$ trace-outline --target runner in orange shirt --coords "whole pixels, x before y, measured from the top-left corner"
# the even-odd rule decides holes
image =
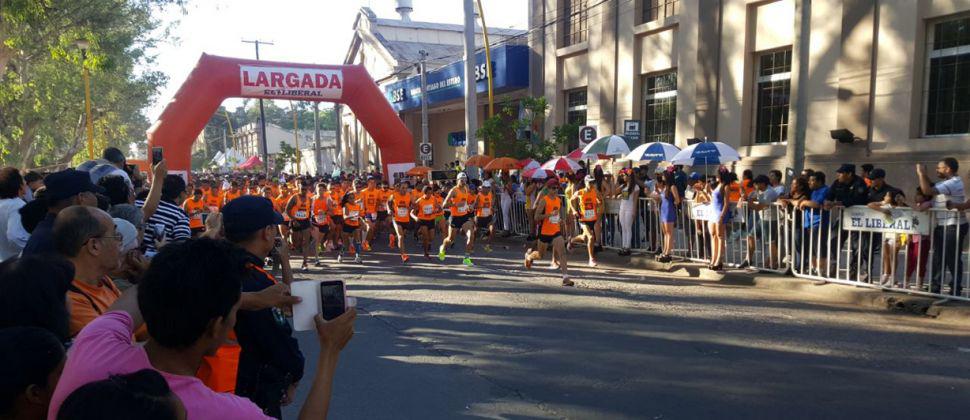
[[[468,176],[463,172],[458,174],[456,186],[450,190],[444,201],[444,206],[451,208],[450,225],[449,233],[439,248],[438,259],[444,261],[446,257],[446,250],[455,240],[460,231],[467,236],[465,254],[462,263],[470,267],[474,265],[471,259],[475,226],[473,219],[475,209],[474,204],[475,197],[468,186]]]
[[[311,227],[310,188],[309,184],[304,184],[301,190],[291,196],[286,205],[286,212],[290,217],[290,230],[292,243],[297,252],[301,253],[303,257],[301,269],[306,270],[308,267],[309,255],[309,231]]]
[[[555,179],[547,181],[544,193],[537,198],[535,218],[540,225],[537,250],[530,248],[526,252],[524,264],[527,269],[531,269],[533,262],[542,259],[548,246],[552,246],[552,257],[554,266],[558,266],[562,273],[562,286],[575,286],[568,276],[567,255],[565,247],[565,241],[562,236],[562,219],[561,215],[562,201],[558,196],[559,184]]]
[[[377,186],[376,178],[369,177],[367,181],[367,187],[363,189],[359,192],[360,200],[363,202],[365,215],[364,219],[367,232],[363,242],[363,251],[371,251],[370,243],[374,239],[376,232],[376,227],[378,220],[378,206],[382,193]]]
[[[326,244],[331,232],[331,220],[330,216],[333,205],[329,195],[326,191],[326,184],[322,183],[316,183],[316,194],[312,197],[311,204],[312,225],[311,232],[312,243],[311,247],[313,251],[315,267],[323,265],[320,260],[321,248],[326,248]]]
[[[218,212],[221,208],[222,200],[222,193],[218,186],[215,182],[211,182],[209,190],[205,197],[205,203],[210,213]]]
[[[476,198],[476,223],[478,229],[483,229],[487,231],[487,242],[484,246],[485,252],[492,252],[491,244],[494,236],[494,231],[493,216],[495,212],[495,197],[492,188],[491,180],[484,180]]]
[[[358,200],[354,191],[348,191],[343,197],[340,204],[343,210],[344,220],[343,227],[341,233],[342,243],[349,247],[355,254],[354,262],[361,263],[360,251],[359,247],[360,235],[363,206]],[[343,246],[338,252],[337,263],[343,262]]]
[[[404,239],[408,231],[414,231],[415,224],[412,221],[412,203],[411,196],[407,189],[407,184],[401,181],[397,187],[396,191],[391,194],[387,203],[393,214],[392,220],[395,234],[391,234],[392,238],[396,238],[396,242],[399,249],[402,262],[407,262],[409,258],[407,254]],[[425,255],[428,256],[426,248]]]
[[[193,192],[193,196],[188,198],[183,202],[182,207],[189,217],[190,228],[193,236],[194,237],[201,235],[205,230],[203,215],[208,213],[205,203],[204,196],[202,189],[195,189]]]
[[[430,254],[431,242],[435,234],[435,221],[438,217],[440,209],[439,197],[432,193],[432,189],[429,185],[422,188],[422,195],[412,207],[411,217],[418,223],[418,232],[419,236],[422,240],[424,253],[425,258],[431,260]]]

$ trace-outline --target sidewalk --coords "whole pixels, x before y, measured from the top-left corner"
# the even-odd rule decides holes
[[[642,272],[640,277],[657,277],[687,282],[712,282],[723,285],[760,288],[778,291],[778,293],[793,292],[836,303],[856,305],[873,309],[899,312],[932,317],[938,320],[966,325],[970,320],[970,304],[958,301],[935,304],[939,299],[871,288],[830,283],[750,270],[729,270],[723,273],[718,273],[708,270],[704,264],[676,261],[667,264],[656,262],[652,254],[635,254],[631,256],[618,256],[614,250],[605,250],[597,254],[599,267],[592,270],[627,270],[634,269]],[[588,270],[582,263],[585,259],[585,252],[575,248],[570,254],[570,261],[576,261],[571,267]],[[583,283],[581,274],[572,277],[579,287],[606,289],[614,289],[616,285]],[[524,238],[504,238],[510,247],[523,245]],[[629,285],[619,285],[625,289]]]

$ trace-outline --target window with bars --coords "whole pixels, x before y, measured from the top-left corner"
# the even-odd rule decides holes
[[[934,24],[930,35],[932,48],[928,54],[928,76],[924,96],[926,100],[924,122],[924,131],[926,136],[964,134],[970,133],[970,16]]]
[[[581,89],[574,90],[566,93],[566,123],[581,126],[586,124],[587,120],[587,91],[585,87]]]
[[[673,144],[675,139],[677,96],[677,73],[672,72],[646,77],[644,84],[644,107],[643,142],[664,142]]]
[[[789,105],[791,86],[791,49],[763,53],[758,58],[758,67],[756,91],[756,115],[755,144],[762,144],[783,142],[787,141],[789,116]]]
[[[588,0],[564,0],[564,35],[563,46],[569,46],[586,41],[588,36]]]
[[[642,15],[642,23],[652,22],[669,17],[677,14],[679,0],[643,0]]]

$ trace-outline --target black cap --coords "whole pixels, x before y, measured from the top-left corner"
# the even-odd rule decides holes
[[[226,233],[246,233],[253,232],[270,225],[275,225],[282,224],[284,220],[283,216],[274,209],[273,204],[269,199],[259,196],[252,196],[246,195],[232,200],[222,208],[223,220],[224,229]]]
[[[769,184],[769,178],[765,175],[762,174],[755,177],[752,182],[756,184]]]
[[[54,202],[74,196],[83,192],[101,193],[105,192],[103,188],[92,183],[88,172],[75,170],[72,167],[49,175],[44,180],[48,199]]]
[[[885,178],[886,174],[885,170],[884,170],[880,168],[876,168],[876,169],[871,170],[869,176],[870,179],[880,179]]]
[[[113,147],[109,147],[104,149],[102,158],[106,160],[115,164],[126,164],[126,157],[120,149]]]
[[[846,163],[847,164],[842,164],[836,172],[839,173],[855,173],[855,165]]]

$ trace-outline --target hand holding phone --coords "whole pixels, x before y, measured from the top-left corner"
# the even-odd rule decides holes
[[[346,312],[348,307],[355,307],[355,299],[346,297],[346,288],[344,282],[340,280],[332,281],[296,281],[291,284],[291,294],[302,298],[302,302],[293,306],[293,323],[295,331],[305,331],[315,329],[314,317],[319,314],[326,320],[333,320]]]
[[[152,164],[154,165],[162,161],[163,159],[163,148],[161,147],[153,147],[152,150]]]

